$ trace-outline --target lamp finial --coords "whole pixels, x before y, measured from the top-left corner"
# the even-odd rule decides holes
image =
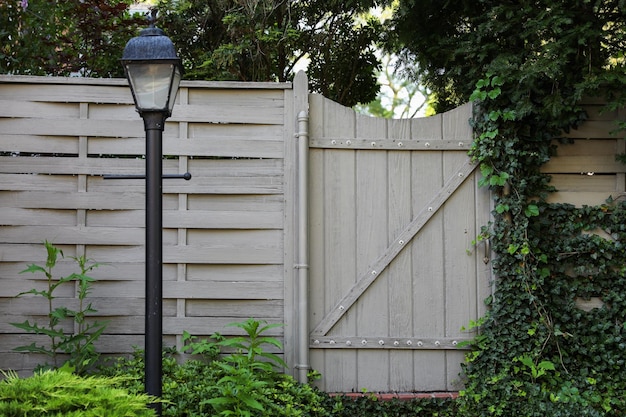
[[[155,26],[157,18],[158,11],[156,8],[152,8],[151,10],[150,8],[150,16],[148,16],[149,27],[151,28],[155,28]]]

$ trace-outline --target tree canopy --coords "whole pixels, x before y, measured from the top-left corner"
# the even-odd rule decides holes
[[[128,12],[133,0],[10,0],[0,2],[0,72],[11,74],[68,76],[115,77],[123,76],[123,70],[119,63],[125,43],[135,34],[138,26],[146,21],[139,16],[133,16]]]
[[[445,110],[469,100],[477,82],[488,73],[497,74],[505,79],[510,92],[516,91],[515,99],[528,107],[537,106],[536,97],[547,90],[549,102],[542,104],[549,107],[565,99],[580,97],[581,92],[605,87],[616,80],[624,81],[624,52],[626,48],[626,6],[622,0],[532,0],[512,1],[490,0],[401,0],[395,16],[395,46],[403,52],[405,59],[419,63],[419,69],[424,72],[425,81],[437,96],[438,110]]]
[[[308,75],[312,89],[347,106],[373,100],[378,90],[375,71],[381,66],[374,52],[374,46],[384,29],[377,19],[366,17],[366,12],[376,4],[373,0],[358,0],[346,2],[333,0],[226,0],[198,1],[194,0],[160,0],[157,5],[161,16],[161,25],[178,47],[189,79],[235,80],[242,81],[289,81],[296,65],[304,60],[308,61]]]
[[[292,79],[296,65],[308,61],[308,73],[311,89],[348,106],[374,100],[379,89],[376,76],[380,63],[374,51],[385,29],[379,20],[368,16],[367,12],[376,4],[376,0],[353,0],[346,2],[335,0],[157,0],[154,6],[159,12],[157,23],[174,42],[183,61],[186,79],[254,81],[288,81]],[[12,0],[0,2],[0,72],[14,74],[107,77],[122,77],[123,73],[119,60],[125,44],[146,23],[145,18],[128,10],[133,0]]]

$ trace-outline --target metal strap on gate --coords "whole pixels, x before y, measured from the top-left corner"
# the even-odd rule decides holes
[[[408,338],[372,337],[315,337],[310,340],[310,348],[335,349],[383,349],[406,350],[468,350],[472,339],[464,338],[422,338],[416,337]]]
[[[431,140],[409,140],[381,138],[369,139],[343,138],[335,138],[325,137],[323,138],[311,138],[309,141],[309,148],[340,149],[355,149],[402,150],[425,151],[438,151],[457,150],[466,151],[471,149],[472,141],[444,140],[434,138]]]

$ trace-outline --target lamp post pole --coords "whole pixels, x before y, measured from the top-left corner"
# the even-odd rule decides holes
[[[143,116],[146,135],[146,226],[145,231],[146,267],[146,274],[145,293],[146,297],[145,312],[145,387],[148,394],[160,398],[162,394],[162,269],[162,135],[165,118],[162,112],[144,112]],[[161,416],[161,403],[154,404],[157,414]]]

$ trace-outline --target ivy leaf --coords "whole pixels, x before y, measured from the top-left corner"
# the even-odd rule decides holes
[[[496,86],[502,86],[504,83],[504,81],[502,77],[497,75],[491,79],[491,85],[495,87]]]
[[[500,88],[498,87],[497,87],[490,91],[489,90],[488,96],[490,99],[494,99],[498,97],[501,93],[502,92]]]
[[[499,111],[491,111],[488,116],[490,120],[495,122],[496,121],[500,118],[501,114],[501,112]]]
[[[487,93],[484,91],[479,90],[475,90],[471,95],[469,99],[471,101],[484,101],[487,97]]]
[[[554,370],[556,369],[554,363],[550,361],[542,361],[538,364],[537,368],[539,369],[548,370]]]
[[[481,79],[476,82],[476,85],[477,89],[481,89],[481,88],[489,86],[490,82],[488,78],[486,79]]]
[[[525,213],[526,217],[534,217],[539,215],[539,209],[537,205],[533,204],[529,204],[525,209]]]
[[[509,180],[510,176],[507,172],[502,172],[496,175],[492,175],[489,181],[490,185],[499,186],[504,186],[508,180]]]
[[[502,113],[502,117],[504,121],[511,121],[515,120],[516,116],[514,111],[510,111],[510,110]]]
[[[484,177],[488,177],[492,174],[494,170],[493,166],[492,166],[488,164],[481,164],[480,167],[481,173]]]
[[[505,212],[508,212],[510,209],[509,205],[505,204],[498,204],[495,209],[498,214],[501,214]]]

